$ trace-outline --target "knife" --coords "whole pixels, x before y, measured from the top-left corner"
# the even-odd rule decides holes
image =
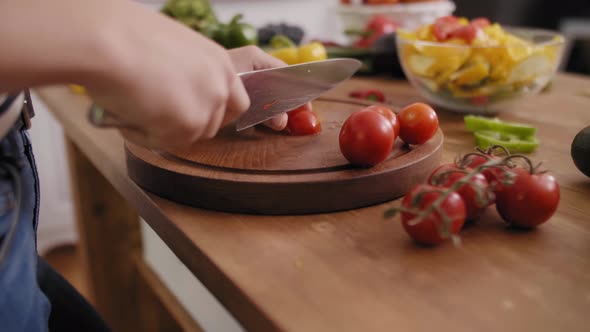
[[[305,104],[317,98],[324,93],[330,90],[340,83],[350,78],[361,67],[361,62],[354,59],[331,59],[327,60],[311,62],[283,67],[247,72],[239,74],[251,101],[249,109],[237,119],[236,130],[240,131],[261,123],[282,113],[287,112]]]
[[[321,61],[311,62],[283,67],[247,72],[238,74],[243,83],[251,101],[249,109],[237,119],[236,126],[237,132],[263,122],[280,114],[292,110],[313,100],[334,87],[339,83],[348,79],[360,68],[361,62],[354,59],[331,59]],[[137,130],[134,126],[121,123],[115,115],[92,103],[88,116],[90,122],[97,127],[116,127]]]

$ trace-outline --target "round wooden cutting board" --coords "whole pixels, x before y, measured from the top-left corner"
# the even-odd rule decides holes
[[[401,197],[414,185],[424,180],[439,163],[442,150],[443,135],[440,129],[432,139],[423,145],[408,147],[398,138],[390,156],[387,160],[371,168],[360,168],[350,165],[340,152],[338,138],[341,125],[351,113],[369,104],[353,100],[319,99],[313,102],[313,108],[321,121],[322,133],[312,136],[290,136],[259,126],[236,132],[233,126],[226,127],[215,138],[201,143],[189,151],[166,153],[149,150],[130,143],[126,143],[128,175],[141,187],[160,196],[183,204],[220,211],[257,214],[300,214],[328,212],[358,208],[388,201]]]

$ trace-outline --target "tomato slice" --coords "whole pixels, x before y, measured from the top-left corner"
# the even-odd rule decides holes
[[[471,24],[465,26],[461,26],[455,29],[448,34],[449,38],[457,38],[465,40],[467,43],[471,44],[476,37],[478,32],[479,28]]]
[[[288,112],[288,115],[291,116],[295,115],[295,114],[300,112],[305,111],[311,112],[312,110],[311,103],[307,103],[299,107]]]
[[[288,123],[285,129],[288,134],[296,136],[311,135],[321,132],[321,124],[317,117],[315,113],[311,111],[311,105],[308,103],[293,110],[288,112]]]
[[[482,17],[478,18],[472,19],[470,24],[474,26],[475,27],[480,28],[482,29],[491,25],[491,23],[489,19],[484,17]]]
[[[462,26],[459,22],[458,18],[454,16],[443,16],[445,17],[438,18],[433,25],[432,30],[434,35],[438,41],[445,41],[449,39],[451,33]]]

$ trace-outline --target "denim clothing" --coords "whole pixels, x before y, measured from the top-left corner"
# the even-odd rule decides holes
[[[0,332],[36,332],[40,331],[63,332],[103,332],[111,330],[90,304],[62,277],[41,258],[37,256],[36,245],[36,236],[39,208],[39,181],[30,139],[26,131],[14,128],[0,142]],[[7,174],[8,167],[18,172],[16,181]],[[20,199],[16,198],[20,186]]]
[[[5,256],[0,258],[0,330],[10,332],[17,332],[24,331],[29,332],[48,331],[48,323],[50,312],[50,305],[48,300],[37,284],[37,274],[36,230],[37,226],[39,203],[39,181],[28,133],[24,131],[13,129],[0,142],[0,179],[0,252],[5,252]],[[6,171],[6,163],[16,165],[15,169],[20,174],[19,179],[11,179]],[[16,195],[19,182],[21,189],[20,198]],[[18,213],[16,224],[14,217]],[[18,200],[20,204],[17,210]]]

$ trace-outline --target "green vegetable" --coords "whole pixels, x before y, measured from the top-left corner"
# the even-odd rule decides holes
[[[534,136],[522,137],[517,136],[519,135],[501,133],[487,130],[479,131],[474,133],[477,146],[482,149],[486,149],[494,145],[501,145],[507,148],[511,152],[516,152],[529,153],[535,151],[539,144],[539,142]]]
[[[295,43],[285,35],[276,35],[271,38],[270,42],[270,46],[274,49],[289,48],[296,47]]]
[[[257,30],[250,24],[240,22],[243,16],[241,13],[232,18],[229,24],[219,24],[213,29],[212,38],[217,42],[226,48],[230,49],[250,45],[257,45]]]
[[[189,27],[210,37],[211,36],[211,32],[218,23],[218,20],[210,5],[208,0],[169,0],[162,9],[161,12],[168,16],[173,18]]]
[[[487,130],[507,134],[512,134],[521,137],[530,137],[534,136],[536,132],[536,128],[525,124],[506,122],[500,120],[496,118],[491,119],[489,118],[478,116],[468,115],[463,118],[467,129],[474,132],[485,130]]]

